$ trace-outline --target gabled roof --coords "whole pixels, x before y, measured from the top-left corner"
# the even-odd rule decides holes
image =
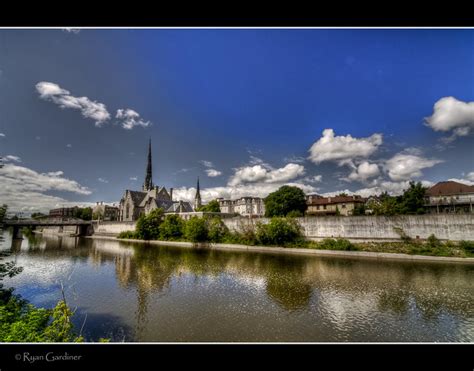
[[[444,196],[461,194],[465,194],[474,193],[474,186],[466,185],[458,182],[452,181],[444,181],[438,183],[427,190],[426,194],[429,196]]]
[[[130,195],[133,203],[134,203],[135,206],[138,206],[140,204],[147,194],[147,192],[135,191],[128,190],[125,192],[129,192]]]

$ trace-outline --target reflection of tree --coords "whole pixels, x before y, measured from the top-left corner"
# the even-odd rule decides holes
[[[387,291],[383,290],[379,296],[378,307],[379,311],[392,311],[400,315],[407,314],[409,307],[409,296],[407,292],[398,290],[396,291]]]

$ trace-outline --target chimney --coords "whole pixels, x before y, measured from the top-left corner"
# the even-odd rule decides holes
[[[173,188],[170,188],[170,192],[169,193],[171,201],[173,200]]]

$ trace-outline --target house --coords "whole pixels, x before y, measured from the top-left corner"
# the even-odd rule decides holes
[[[115,221],[119,220],[119,208],[114,205],[116,204],[113,204],[113,206],[106,205],[105,206],[103,202],[97,202],[95,207],[93,209],[93,215],[95,214],[98,216],[100,220],[107,221]]]
[[[222,198],[216,199],[218,200],[221,213],[231,214],[235,213],[239,214],[243,216],[254,217],[260,217],[264,216],[265,212],[265,207],[263,199],[258,197],[242,197],[235,200],[226,200]]]
[[[474,193],[474,186],[471,186],[453,181],[444,181],[438,183],[427,190],[425,197],[425,207],[428,213],[436,214],[443,213],[473,213]]]
[[[74,217],[75,214],[78,209],[78,208],[76,205],[75,207],[65,208],[66,207],[61,208],[51,209],[49,212],[49,216],[52,217]]]
[[[338,215],[347,216],[352,215],[356,206],[364,205],[366,200],[360,196],[356,195],[350,196],[341,195],[332,197],[325,197],[318,195],[309,195],[306,197],[307,203],[306,215]]]

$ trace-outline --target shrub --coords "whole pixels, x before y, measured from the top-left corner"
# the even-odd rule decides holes
[[[126,239],[136,239],[137,237],[137,235],[135,231],[127,230],[129,231],[123,231],[118,234],[117,238]]]
[[[164,221],[160,226],[160,238],[166,240],[174,240],[182,238],[184,233],[185,221],[177,215],[173,214],[165,217]]]
[[[142,214],[139,218],[136,225],[136,234],[139,239],[147,240],[158,239],[160,235],[159,227],[163,220],[163,216],[164,212],[162,208],[158,208],[153,210],[147,215]]]
[[[333,250],[355,251],[359,249],[356,246],[346,239],[329,239],[329,238],[321,241],[318,245],[318,247],[322,249]]]
[[[226,237],[229,233],[229,230],[222,220],[218,217],[215,217],[209,220],[208,221],[208,235],[209,241],[217,243],[218,242],[222,242]]]
[[[427,241],[427,245],[431,248],[436,248],[441,246],[441,243],[439,239],[433,234],[432,234],[428,237]]]
[[[206,221],[202,218],[194,216],[187,221],[184,230],[184,234],[186,239],[192,242],[204,242],[208,240],[208,227]]]
[[[256,232],[256,238],[259,244],[266,245],[280,245],[284,246],[290,244],[294,244],[299,242],[304,238],[300,227],[296,220],[277,217],[273,217],[268,224],[257,223]]]
[[[394,231],[399,235],[402,241],[406,243],[410,243],[412,242],[412,238],[405,233],[405,231],[401,228],[397,227],[393,227]]]
[[[293,210],[289,212],[286,216],[291,218],[302,217],[303,217],[303,213],[299,210]]]
[[[464,241],[464,240],[459,242],[459,247],[465,251],[469,253],[474,254],[474,241]]]

